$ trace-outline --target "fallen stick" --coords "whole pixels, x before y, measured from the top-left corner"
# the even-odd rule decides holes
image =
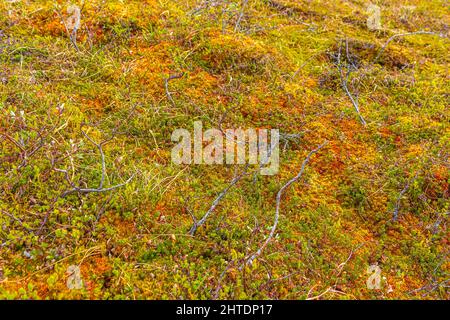
[[[315,149],[310,152],[307,156],[303,162],[300,170],[298,174],[279,189],[276,198],[276,208],[275,212],[274,221],[269,235],[262,245],[247,261],[248,264],[251,264],[262,252],[274,236],[278,223],[279,219],[279,215],[282,193],[283,195],[284,190],[288,188],[292,184],[300,179],[304,171],[304,170],[312,155],[316,153],[326,145],[329,141],[325,141]]]

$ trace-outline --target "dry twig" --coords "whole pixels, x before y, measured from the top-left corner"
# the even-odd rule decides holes
[[[348,87],[348,80],[352,71],[355,70],[355,65],[349,61],[348,56],[348,41],[346,40],[347,63],[346,68],[345,77],[344,75],[344,71],[342,67],[341,57],[341,53],[342,45],[339,46],[337,57],[337,63],[336,63],[341,81],[341,85],[343,89],[351,101],[356,111],[361,122],[364,126],[367,124],[361,113],[359,108],[359,104],[356,97],[353,96]]]
[[[192,215],[194,223],[189,232],[190,235],[194,235],[198,228],[199,227],[204,224],[206,220],[209,216],[215,209],[220,201],[228,192],[233,186],[239,182],[246,173],[247,172],[248,164],[240,174],[235,176],[230,183],[216,198],[213,202],[211,206],[208,210],[203,216],[200,220],[198,220]]]
[[[174,79],[178,79],[183,77],[184,76],[184,72],[181,73],[173,75],[171,75],[167,78],[165,80],[165,89],[167,97],[171,103],[174,107],[176,106],[171,94],[168,87],[169,81],[173,80]]]
[[[274,221],[269,235],[262,245],[247,261],[248,264],[250,264],[261,254],[264,249],[272,239],[274,235],[278,224],[281,200],[282,195],[285,190],[293,183],[300,179],[312,155],[316,153],[326,145],[329,141],[325,141],[315,149],[310,152],[307,156],[303,162],[300,170],[298,174],[284,185],[280,189],[277,194],[276,199],[276,208],[275,212]]]
[[[107,143],[112,140],[113,136],[99,143],[97,143],[91,138],[82,130],[82,134],[94,145],[97,147],[101,156],[101,177],[98,188],[82,188],[77,186],[73,183],[69,177],[67,170],[63,169],[54,168],[55,171],[61,172],[65,174],[65,178],[68,183],[72,186],[72,189],[66,191],[61,194],[61,197],[65,197],[70,194],[77,193],[83,194],[90,193],[100,193],[110,191],[121,187],[127,184],[134,178],[134,174],[124,182],[107,188],[104,188],[103,186],[106,174],[106,170],[105,157],[103,150],[103,146]]]
[[[395,207],[393,213],[393,221],[397,221],[401,203],[401,200],[403,196],[408,190],[411,184],[416,180],[419,173],[419,170],[410,181],[409,180],[403,189],[401,191],[396,201]]]
[[[390,42],[397,38],[413,35],[434,35],[443,36],[435,32],[427,31],[415,31],[417,32],[413,32],[398,34],[394,35],[390,37],[379,51],[374,60],[372,64],[375,64],[379,59]]]

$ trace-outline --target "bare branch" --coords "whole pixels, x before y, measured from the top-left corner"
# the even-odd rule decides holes
[[[364,126],[367,125],[367,124],[360,112],[359,105],[357,99],[352,94],[348,88],[348,80],[353,68],[355,68],[354,64],[347,60],[347,64],[346,68],[347,70],[344,78],[343,72],[344,74],[344,72],[342,68],[341,57],[341,50],[342,44],[341,44],[338,51],[337,58],[337,63],[336,63],[341,81],[341,85],[343,89],[351,101],[356,111],[361,122]],[[347,57],[348,55],[348,42],[346,39],[346,47]]]
[[[0,132],[0,135],[4,136],[5,138],[11,142],[16,146],[24,153],[26,152],[26,151],[22,145],[20,143],[10,136],[8,134]]]
[[[401,203],[401,200],[403,196],[408,190],[411,184],[416,180],[419,173],[419,171],[417,171],[414,177],[409,181],[407,183],[403,189],[401,191],[396,201],[396,202],[393,214],[393,221],[397,221]]]
[[[280,189],[277,194],[276,199],[276,208],[275,212],[274,221],[269,235],[263,244],[247,261],[248,264],[250,264],[261,254],[264,249],[272,239],[274,235],[278,224],[281,199],[283,192],[293,183],[299,180],[303,173],[306,166],[310,160],[311,156],[316,153],[326,145],[329,141],[324,141],[323,143],[309,153],[303,162],[300,170],[298,174],[284,185]]]
[[[4,210],[1,210],[1,213],[5,215],[19,223],[21,227],[22,227],[26,230],[30,232],[31,231],[33,230],[29,228],[25,226],[24,227],[23,221],[12,214],[11,214]]]
[[[167,97],[171,103],[174,107],[176,106],[171,94],[168,87],[169,81],[173,80],[174,79],[178,79],[183,77],[184,76],[184,72],[181,73],[173,75],[171,75],[167,78],[165,80],[165,89]]]
[[[75,188],[67,191],[62,194],[61,197],[64,197],[70,194],[75,193],[83,193],[81,194],[90,193],[98,193],[107,192],[121,187],[126,185],[127,184],[133,179],[135,175],[134,174],[127,179],[124,183],[118,184],[108,188],[97,189],[95,188]]]
[[[349,90],[348,83],[349,78],[352,72],[358,68],[354,63],[350,57],[348,44],[348,40],[346,38],[345,42],[346,58],[346,63],[345,67],[346,71],[344,73],[341,57],[342,43],[340,44],[336,58],[337,61],[336,66],[337,66],[341,82],[341,85],[344,91],[349,98],[355,109],[362,124],[365,125],[367,124],[360,111],[359,105],[357,97]],[[395,39],[406,36],[423,34],[430,35],[437,35],[442,37],[444,36],[435,32],[427,31],[415,31],[417,32],[404,33],[391,36],[381,48],[373,61],[364,67],[364,71],[366,71],[378,61],[388,45]]]
[[[58,16],[59,17],[62,24],[64,25],[67,35],[69,38],[72,44],[76,50],[77,51],[79,52],[80,50],[76,42],[77,34],[77,28],[73,28],[72,33],[70,32],[65,20],[62,15],[59,9],[56,9],[55,12]]]
[[[377,62],[390,42],[397,38],[404,37],[404,36],[417,35],[423,34],[424,35],[437,35],[442,37],[442,35],[438,33],[429,31],[418,31],[414,32],[398,34],[394,35],[390,37],[379,51],[375,58],[373,62],[373,64]]]
[[[134,174],[124,182],[107,188],[103,188],[106,172],[105,156],[103,150],[103,146],[112,139],[114,135],[107,139],[99,143],[97,143],[91,138],[82,130],[83,135],[94,145],[97,147],[101,156],[101,177],[98,188],[82,188],[75,186],[73,182],[69,178],[67,170],[59,169],[55,168],[55,171],[62,172],[65,174],[65,178],[68,182],[73,188],[62,193],[61,196],[63,198],[70,194],[77,193],[83,194],[90,193],[98,193],[107,192],[121,187],[127,184],[134,178]]]
[[[239,15],[235,25],[234,32],[237,32],[239,30],[240,24],[244,15],[244,11],[247,5],[248,1],[249,0],[243,0],[242,2],[241,9],[239,13]]]
[[[193,217],[194,223],[189,232],[190,235],[194,235],[198,228],[199,227],[204,224],[206,220],[213,211],[214,211],[218,204],[221,200],[235,184],[237,184],[247,172],[248,164],[241,173],[233,178],[229,185],[219,194],[213,202],[211,206],[201,219],[197,221],[195,221],[195,217]]]

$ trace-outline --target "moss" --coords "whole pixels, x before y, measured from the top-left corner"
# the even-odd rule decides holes
[[[445,164],[448,141],[448,37],[436,35],[410,35],[391,41],[375,64],[373,60],[391,35],[429,29],[445,35],[448,12],[440,1],[422,2],[406,8],[403,1],[387,1],[382,4],[382,30],[372,31],[365,26],[368,14],[364,3],[279,0],[249,1],[240,20],[241,0],[217,6],[199,7],[198,1],[89,1],[83,9],[76,51],[57,13],[67,19],[65,4],[47,0],[30,2],[1,2],[0,28],[0,294],[0,298],[37,299],[304,299],[317,296],[332,287],[321,299],[368,299],[449,298],[442,285],[449,267],[446,259],[449,176]],[[282,143],[280,174],[270,177],[248,174],[228,193],[194,237],[187,235],[194,218],[199,219],[242,166],[174,166],[170,158],[172,132],[179,128],[191,129],[195,120],[201,120],[207,128],[279,128],[286,138]],[[243,258],[255,252],[265,240],[273,223],[277,190],[298,172],[305,156],[326,138],[328,145],[311,158],[301,179],[283,193],[276,235],[253,265],[242,268]],[[102,169],[99,150],[81,132],[82,128],[96,143],[115,135],[103,148],[105,159],[104,187],[122,183],[134,174],[132,181],[112,192],[60,195],[71,188],[64,171],[71,181],[84,188],[99,186]],[[343,90],[335,62],[341,41],[347,39],[349,53],[342,51],[342,62],[354,63],[348,86],[356,97],[368,126],[361,126],[349,97]],[[369,290],[366,285],[368,265],[380,265],[384,279],[381,290]],[[85,286],[79,291],[66,288],[67,272],[70,265],[79,265]],[[164,79],[184,71],[184,77],[171,80],[168,88],[175,103],[168,101]],[[399,219],[392,220],[397,204]]]

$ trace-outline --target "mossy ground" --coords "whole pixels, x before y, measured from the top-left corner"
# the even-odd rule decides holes
[[[241,1],[216,1],[216,5],[205,6],[208,1],[106,1],[94,0],[84,3],[76,51],[60,19],[66,17],[66,1],[1,1],[0,6],[0,298],[67,299],[208,299],[212,298],[253,299],[367,299],[448,298],[448,228],[449,78],[448,4],[444,1],[380,1],[382,30],[372,31],[367,28],[367,1],[249,0],[243,9]],[[282,150],[279,175],[245,177],[230,191],[195,237],[187,235],[192,223],[191,213],[200,218],[218,193],[229,184],[235,172],[235,166],[177,166],[171,163],[171,132],[178,128],[190,128],[197,119],[207,127],[277,128],[293,137]],[[283,197],[277,235],[253,265],[239,269],[239,261],[257,250],[272,226],[276,192],[298,172],[305,155],[326,139],[330,143],[312,158],[301,180],[291,186]],[[104,146],[107,174],[104,186],[116,185],[135,175],[129,184],[109,192],[59,197],[61,193],[71,188],[60,169],[68,168],[71,180],[84,187],[97,187],[101,174],[100,153],[81,133],[81,128],[97,143],[116,132],[113,139]],[[362,126],[347,95],[342,89],[334,59],[340,43],[347,38],[350,58],[358,65],[349,80],[368,126]],[[71,291],[66,285],[68,266],[79,265],[85,288]],[[375,264],[382,268],[382,289],[367,289],[367,266]],[[411,35],[392,40],[377,63],[371,63],[391,35],[420,30],[434,31],[439,35]],[[169,82],[174,104],[168,100],[163,83],[167,76],[184,72],[184,77]],[[400,200],[398,221],[392,220],[398,196],[410,184]]]

